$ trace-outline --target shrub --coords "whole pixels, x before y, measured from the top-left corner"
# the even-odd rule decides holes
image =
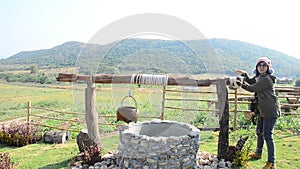
[[[300,122],[298,118],[294,116],[280,116],[277,120],[276,124],[275,129],[282,130],[290,130],[296,133],[299,133],[300,129]]]
[[[11,161],[10,157],[8,153],[3,153],[5,154],[0,153],[0,168],[3,169],[11,169],[12,168]]]
[[[36,142],[41,140],[42,138],[42,133],[40,129],[27,123],[24,123],[12,122],[8,124],[2,124],[2,126],[0,130],[0,143],[5,144],[9,146],[14,146],[19,147],[24,146],[30,144],[36,143]]]
[[[237,146],[229,146],[228,149],[228,160],[232,161],[235,166],[246,166],[247,164],[247,157],[250,151],[250,145],[246,146],[244,146],[249,137],[248,136],[244,137],[241,136],[236,145]]]

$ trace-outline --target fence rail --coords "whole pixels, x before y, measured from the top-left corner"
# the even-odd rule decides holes
[[[64,114],[75,115],[80,115],[84,116],[85,113],[65,111],[57,110],[49,108],[34,106],[32,106],[29,100],[27,108],[23,108],[18,110],[27,110],[27,122],[30,122],[35,125],[40,125],[45,127],[54,128],[61,130],[75,131],[78,132],[78,130],[73,130],[69,128],[64,128],[55,126],[51,126],[30,121],[32,117],[43,119],[47,119],[51,120],[69,122],[80,123],[80,120],[75,118],[71,119],[62,118],[56,117],[50,117],[45,114],[35,114],[31,113],[34,109],[46,111],[50,113]],[[281,103],[280,105],[282,110],[282,114],[286,115],[290,115],[299,116],[300,114],[296,112],[297,108],[300,107],[300,104],[298,100],[293,104],[288,102],[288,98],[293,98],[297,99],[300,98],[300,92],[299,88],[289,87],[275,87],[278,98],[285,100],[286,98],[286,103]],[[234,120],[233,128],[237,129],[237,119],[238,113],[251,113],[251,111],[247,109],[242,110],[238,108],[238,105],[248,105],[251,103],[249,100],[253,95],[250,93],[241,92],[233,90],[229,90],[228,95],[230,95],[228,102],[232,107],[228,112],[234,113],[234,117],[233,122]],[[183,99],[179,98],[172,98],[168,97],[164,100],[173,101],[186,101],[205,102],[209,105],[210,104],[217,104],[218,100],[216,99],[191,99],[187,98]],[[183,111],[197,111],[208,112],[217,111],[216,109],[212,110],[213,109],[203,108],[195,109],[178,107],[174,106],[165,106],[166,109],[171,109]],[[216,91],[200,91],[178,90],[172,90],[166,89],[167,92],[195,93],[199,93],[216,94]],[[162,115],[160,116],[140,116],[140,118],[149,119],[160,119]],[[116,115],[100,115],[97,117],[106,119],[107,118],[116,118]],[[110,123],[104,123],[99,120],[98,125],[120,125],[122,124]],[[203,130],[207,130],[204,127]]]
[[[58,121],[71,122],[80,123],[80,120],[76,119],[70,119],[55,117],[51,117],[44,115],[30,113],[32,112],[32,109],[36,109],[51,112],[61,114],[80,115],[85,115],[84,113],[74,112],[63,111],[47,108],[40,107],[36,106],[31,106],[31,101],[28,101],[27,112],[27,122],[28,122],[34,125],[38,125],[40,126],[52,128],[60,130],[77,132],[81,131],[79,130],[72,130],[74,129],[60,127],[47,125],[45,124],[38,123],[31,121],[32,117],[35,117],[44,119],[48,119]],[[99,118],[116,118],[116,115],[98,115]],[[99,120],[98,124],[103,125],[112,125],[119,126],[123,124],[108,123],[104,123]],[[160,119],[162,117],[158,116],[138,116],[141,118],[145,118],[145,119],[149,118],[153,119],[154,118]],[[24,109],[26,109],[25,107]]]

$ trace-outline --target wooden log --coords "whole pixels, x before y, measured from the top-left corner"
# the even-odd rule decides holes
[[[69,132],[63,131],[54,131],[53,130],[45,132],[44,136],[43,137],[43,142],[46,143],[50,143],[52,144],[57,143],[64,143],[68,141],[70,137]]]
[[[182,77],[178,76],[178,77],[173,76],[169,76],[167,85],[171,85],[188,86],[209,86],[213,84],[218,80],[216,79],[211,79],[213,80],[207,79],[201,79],[203,80],[195,79],[191,79],[188,77]],[[129,84],[131,80],[131,75],[122,75],[102,74],[98,74],[93,76],[92,77],[93,83],[120,83]],[[58,77],[57,76],[57,81],[62,82],[69,82],[84,81],[88,81],[91,76],[87,75],[68,74],[60,73]],[[227,84],[229,84],[229,79],[225,78]]]

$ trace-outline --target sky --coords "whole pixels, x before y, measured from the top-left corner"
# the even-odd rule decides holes
[[[297,0],[146,0],[38,0],[0,0],[0,58],[6,58],[23,51],[29,51],[43,49],[48,49],[62,44],[69,41],[74,41],[87,42],[100,30],[108,25],[126,17],[139,14],[150,13],[164,14],[176,17],[189,23],[195,27],[207,38],[223,38],[231,40],[239,40],[271,49],[281,52],[293,57],[300,59],[300,27],[299,20],[300,12]]]

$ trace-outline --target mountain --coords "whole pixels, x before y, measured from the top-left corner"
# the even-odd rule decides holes
[[[46,49],[33,51],[26,51],[18,53],[6,59],[0,61],[0,64],[17,65],[30,65],[35,64],[42,67],[63,67],[72,66],[74,65],[74,61],[76,61],[78,55],[85,44],[80,42],[68,42],[61,45],[54,47],[50,49]]]
[[[300,77],[300,60],[277,51],[241,41],[224,39],[195,40],[187,41],[175,41],[151,39],[124,39],[124,40],[112,43],[107,45],[89,44],[74,41],[65,43],[61,45],[48,49],[22,52],[5,59],[0,59],[0,65],[25,65],[29,66],[34,64],[44,68],[75,67],[80,67],[80,73],[88,74],[91,73],[116,73],[120,74],[141,73],[161,73],[184,74],[219,73],[224,73],[227,75],[235,75],[234,72],[237,69],[242,69],[252,73],[256,59],[262,56],[268,56],[272,61],[272,66],[275,70],[275,75],[281,77],[295,78]]]

